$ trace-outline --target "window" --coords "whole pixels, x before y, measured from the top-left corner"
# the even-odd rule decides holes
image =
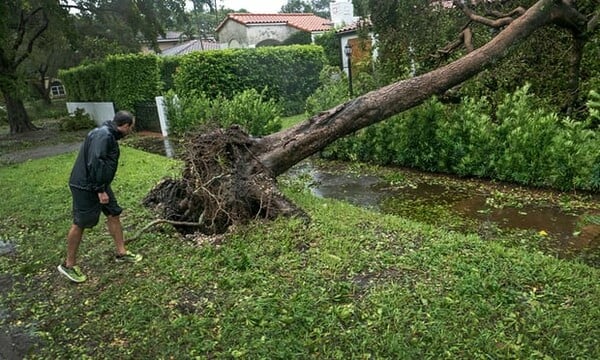
[[[66,95],[66,93],[64,87],[61,83],[57,81],[53,81],[51,84],[50,89],[50,96],[53,97],[62,97]]]

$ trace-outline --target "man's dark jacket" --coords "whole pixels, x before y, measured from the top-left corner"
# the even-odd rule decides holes
[[[115,124],[111,121],[107,121],[101,126],[89,132],[80,150],[72,170],[69,182],[70,186],[78,189],[100,193],[106,191],[116,174],[120,152],[117,140],[121,139],[123,134],[119,132]]]

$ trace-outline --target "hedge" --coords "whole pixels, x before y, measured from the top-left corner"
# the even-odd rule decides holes
[[[92,64],[82,65],[69,69],[59,71],[59,76],[66,89],[67,99],[69,101],[91,102],[98,101],[106,101],[108,94],[108,85],[106,73],[106,68],[104,63],[96,63]]]
[[[161,93],[160,69],[158,63],[158,57],[152,54],[141,55],[139,54],[132,54],[128,55],[112,55],[107,58],[106,63],[106,70],[108,78],[110,99],[113,101],[117,109],[133,109],[137,103],[146,101],[152,99]]]
[[[174,86],[178,94],[185,95],[200,91],[212,99],[222,96],[229,98],[248,89],[254,89],[261,93],[266,88],[266,97],[280,102],[286,114],[295,114],[303,111],[305,101],[315,90],[319,82],[319,74],[326,62],[322,47],[313,45],[294,45],[275,47],[263,47],[255,49],[235,49],[195,52],[181,57],[160,58],[152,54],[110,55],[104,62],[88,65],[84,65],[59,72],[67,91],[67,96],[70,101],[113,101],[117,109],[133,109],[137,104],[153,100],[155,96],[165,93]]]
[[[319,74],[326,62],[322,47],[313,45],[291,45],[293,46],[265,47],[253,49],[233,49],[190,53],[182,57],[180,67],[175,76],[175,88],[178,94],[184,95],[200,91],[212,98],[219,96],[230,98],[235,94],[248,89],[255,89],[259,91],[267,88],[267,97],[279,100],[284,106],[286,113],[297,113],[302,112],[306,98],[314,92],[319,82]]]

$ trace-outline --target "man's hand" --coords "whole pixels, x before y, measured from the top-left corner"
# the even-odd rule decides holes
[[[105,192],[100,192],[102,193],[98,193],[99,202],[102,204],[107,204],[109,201],[109,197],[107,193]]]

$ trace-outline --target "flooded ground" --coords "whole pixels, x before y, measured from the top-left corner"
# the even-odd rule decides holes
[[[498,239],[548,253],[563,258],[571,258],[583,255],[595,264],[600,256],[600,196],[596,194],[585,194],[565,193],[521,187],[505,184],[424,173],[403,169],[366,169],[353,169],[352,165],[303,162],[290,171],[291,176],[308,176],[311,190],[316,196],[337,199],[385,213],[393,214],[467,233],[476,233],[484,238]]]

